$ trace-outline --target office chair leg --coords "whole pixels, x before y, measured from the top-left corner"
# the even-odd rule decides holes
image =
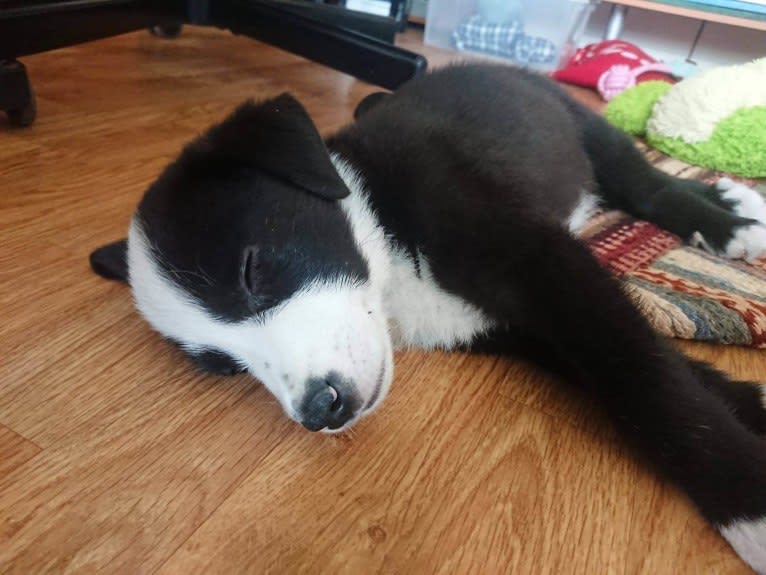
[[[149,32],[156,37],[167,39],[172,39],[178,37],[182,33],[183,25],[179,23],[174,23],[172,24],[156,25],[149,28]]]
[[[0,109],[6,113],[10,125],[14,127],[22,127],[31,125],[34,121],[36,116],[36,102],[34,93],[27,74],[26,69],[22,63],[16,60],[0,60]]]

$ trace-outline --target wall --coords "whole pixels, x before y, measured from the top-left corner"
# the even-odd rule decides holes
[[[699,21],[681,17],[657,13],[645,10],[629,9],[625,21],[625,27],[621,38],[634,43],[653,56],[668,62],[685,60],[699,27]],[[712,23],[708,23],[701,37],[693,58],[703,68],[726,64],[743,63],[759,57],[766,57],[766,32]],[[601,40],[607,23],[612,5],[602,4],[596,9],[589,22],[582,43],[585,44]]]

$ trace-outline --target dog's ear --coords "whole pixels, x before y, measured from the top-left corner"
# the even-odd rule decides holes
[[[354,111],[354,119],[357,120],[366,114],[383,100],[390,96],[391,94],[387,92],[375,92],[370,94],[361,100]]]
[[[111,280],[128,281],[127,255],[127,240],[123,239],[103,246],[93,251],[90,255],[90,264],[94,272],[103,277]]]
[[[259,103],[248,101],[241,106],[221,124],[209,131],[210,143],[222,153],[234,155],[244,162],[308,192],[326,199],[340,199],[349,195],[349,191],[332,163],[327,149],[311,118],[299,102],[289,94],[285,93],[275,98]]]

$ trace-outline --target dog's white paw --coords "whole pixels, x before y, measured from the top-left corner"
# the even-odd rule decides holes
[[[753,224],[739,228],[735,233],[734,237],[730,240],[725,249],[725,256],[731,259],[744,259],[749,262],[766,255],[766,226],[759,224]]]
[[[695,232],[690,239],[690,244],[714,254],[731,259],[743,259],[750,262],[766,255],[766,226],[757,223],[739,227],[735,232],[731,240],[721,249],[717,250],[713,248],[700,232]]]
[[[757,573],[766,575],[766,519],[761,518],[754,520],[742,520],[736,521],[724,527],[719,527],[719,531],[730,544],[739,556]]]
[[[721,178],[716,184],[716,188],[722,192],[721,197],[733,204],[733,210],[738,216],[754,219],[766,225],[766,201],[762,195],[755,190],[743,184],[735,182],[728,178]]]

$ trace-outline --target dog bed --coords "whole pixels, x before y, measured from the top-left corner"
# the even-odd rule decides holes
[[[667,336],[727,344],[766,348],[766,258],[752,264],[721,258],[684,244],[681,239],[649,223],[637,220],[619,211],[606,211],[593,216],[579,233],[603,264],[624,281],[627,290],[657,330]],[[690,166],[643,146],[648,159],[665,172],[682,177],[699,179],[714,183],[721,175],[709,170]],[[766,185],[748,181],[748,185],[766,194]]]
[[[766,177],[766,156],[763,152],[766,140],[766,57],[747,64],[717,68],[694,75],[673,86],[649,82],[633,87],[611,100],[605,112],[606,118],[615,126],[634,135],[645,135],[648,143],[658,150],[693,164],[748,177]]]

